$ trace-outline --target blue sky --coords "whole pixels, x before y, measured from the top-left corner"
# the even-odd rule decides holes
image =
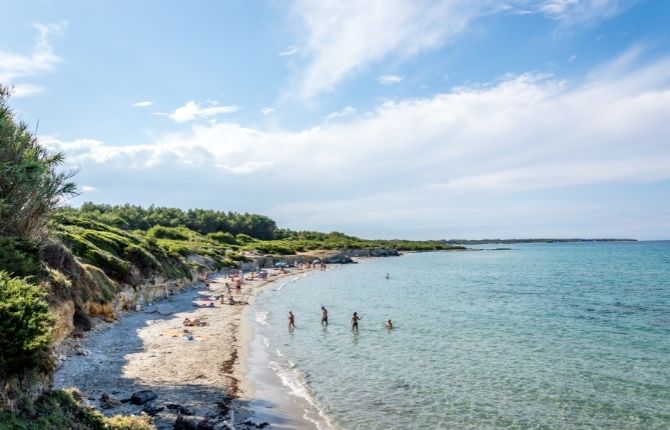
[[[670,238],[670,2],[662,0],[509,0],[229,1],[44,1],[2,2],[3,24],[0,28],[0,81],[15,87],[11,103],[21,118],[35,127],[43,144],[68,155],[68,168],[76,168],[82,194],[71,202],[132,203],[264,213],[291,229],[337,230],[369,238],[601,237]]]

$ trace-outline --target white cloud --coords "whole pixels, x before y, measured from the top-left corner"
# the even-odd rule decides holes
[[[90,186],[86,185],[81,187],[81,191],[85,193],[94,192],[92,191],[97,191],[97,188]]]
[[[283,56],[291,56],[295,54],[299,51],[299,48],[298,47],[294,45],[289,45],[291,46],[287,46],[283,51],[278,54],[280,57]]]
[[[377,78],[377,80],[380,84],[387,85],[391,85],[399,83],[404,79],[401,76],[397,75],[382,75]]]
[[[382,103],[368,116],[348,118],[297,131],[264,131],[229,123],[199,124],[182,133],[160,135],[147,145],[116,146],[93,140],[64,141],[44,137],[41,141],[68,154],[68,160],[82,167],[81,171],[99,172],[114,168],[125,178],[150,172],[166,178],[178,170],[218,175],[211,191],[248,195],[282,196],[284,203],[266,203],[259,209],[287,220],[304,216],[325,226],[352,217],[378,224],[387,219],[389,223],[430,225],[449,222],[468,223],[493,217],[503,224],[520,214],[545,210],[525,201],[524,206],[510,207],[515,197],[541,190],[576,190],[607,186],[614,190],[623,185],[638,185],[670,180],[670,153],[666,137],[670,134],[670,58],[662,58],[643,67],[632,68],[625,55],[591,73],[585,82],[566,82],[546,75],[528,74],[509,76],[488,85],[463,87],[429,97]],[[227,185],[237,175],[257,175],[264,180],[247,180]]]
[[[12,96],[16,98],[27,97],[43,93],[44,92],[44,88],[38,85],[30,84],[14,84],[12,90]]]
[[[220,106],[216,103],[210,103],[206,106],[201,105],[193,101],[189,101],[185,105],[180,107],[169,113],[156,113],[156,115],[160,115],[167,116],[175,122],[179,123],[197,120],[200,119],[206,119],[223,114],[233,113],[239,111],[239,106],[235,105]]]
[[[356,111],[355,107],[349,106],[344,107],[341,111],[333,112],[329,114],[326,116],[326,120],[330,120],[332,119],[339,118],[347,116],[354,114]]]
[[[569,22],[586,22],[601,19],[609,18],[621,12],[622,10],[632,6],[638,0],[546,0],[541,2],[536,6],[537,10],[553,18]]]
[[[134,107],[147,107],[153,105],[153,102],[151,101],[139,101],[131,104]]]
[[[40,22],[32,25],[37,31],[37,35],[34,47],[32,53],[27,55],[0,50],[0,82],[5,82],[12,81],[17,78],[47,73],[53,71],[56,66],[62,59],[55,53],[49,41],[49,35],[61,33],[67,26],[67,22],[57,24],[51,23],[44,24]]]
[[[306,31],[303,47],[309,61],[299,79],[298,96],[307,99],[329,90],[353,73],[392,54],[401,58],[411,56],[425,50],[441,46],[463,30],[468,22],[479,11],[466,2],[447,0],[432,2],[416,2],[408,0],[375,0],[362,2],[352,1],[322,1],[296,0],[293,5],[294,15],[298,16]]]
[[[269,115],[275,112],[275,109],[271,107],[265,107],[261,109],[261,113],[265,116]]]
[[[302,31],[301,50],[304,54],[305,63],[296,76],[289,94],[307,100],[334,89],[340,82],[384,60],[391,58],[396,62],[405,60],[423,52],[443,47],[455,41],[469,26],[472,21],[482,16],[499,13],[541,14],[561,22],[584,22],[608,18],[618,13],[633,3],[622,0],[544,0],[537,2],[526,0],[439,0],[428,2],[419,2],[411,0],[371,0],[365,1],[347,0],[294,0],[291,15],[299,20]]]

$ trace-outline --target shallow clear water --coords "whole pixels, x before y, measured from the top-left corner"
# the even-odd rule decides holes
[[[272,367],[293,390],[313,402],[313,419],[318,411],[330,418],[332,427],[349,429],[520,428],[566,428],[670,429],[670,242],[606,243],[515,245],[508,251],[448,252],[411,254],[400,257],[375,259],[314,274],[297,281],[275,286],[259,295],[254,309],[272,357]],[[355,310],[363,316],[358,334],[350,331],[350,317]],[[328,307],[331,323],[326,329],[320,326],[320,305]],[[290,332],[287,328],[288,309],[296,315],[297,330]],[[384,330],[384,320],[391,318],[397,327],[391,331]]]

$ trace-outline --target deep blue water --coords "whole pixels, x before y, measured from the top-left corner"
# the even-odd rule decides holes
[[[256,305],[257,321],[262,325],[273,367],[293,391],[309,399],[330,422],[321,426],[351,429],[492,429],[496,428],[541,429],[613,428],[620,429],[670,429],[670,242],[511,245],[510,251],[443,252],[410,254],[400,257],[374,259],[310,275],[296,282],[277,285],[259,295]],[[320,325],[321,305],[328,307],[331,323],[326,329]],[[359,332],[352,332],[349,325],[352,312],[362,315]],[[297,330],[288,331],[286,317],[289,309],[296,315]],[[393,331],[384,330],[384,322],[391,317],[396,327]]]

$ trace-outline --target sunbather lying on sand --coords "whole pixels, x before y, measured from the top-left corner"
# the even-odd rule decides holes
[[[207,325],[207,323],[206,322],[196,318],[196,319],[191,320],[190,318],[186,318],[183,322],[183,325],[186,326],[197,326],[199,327]]]

